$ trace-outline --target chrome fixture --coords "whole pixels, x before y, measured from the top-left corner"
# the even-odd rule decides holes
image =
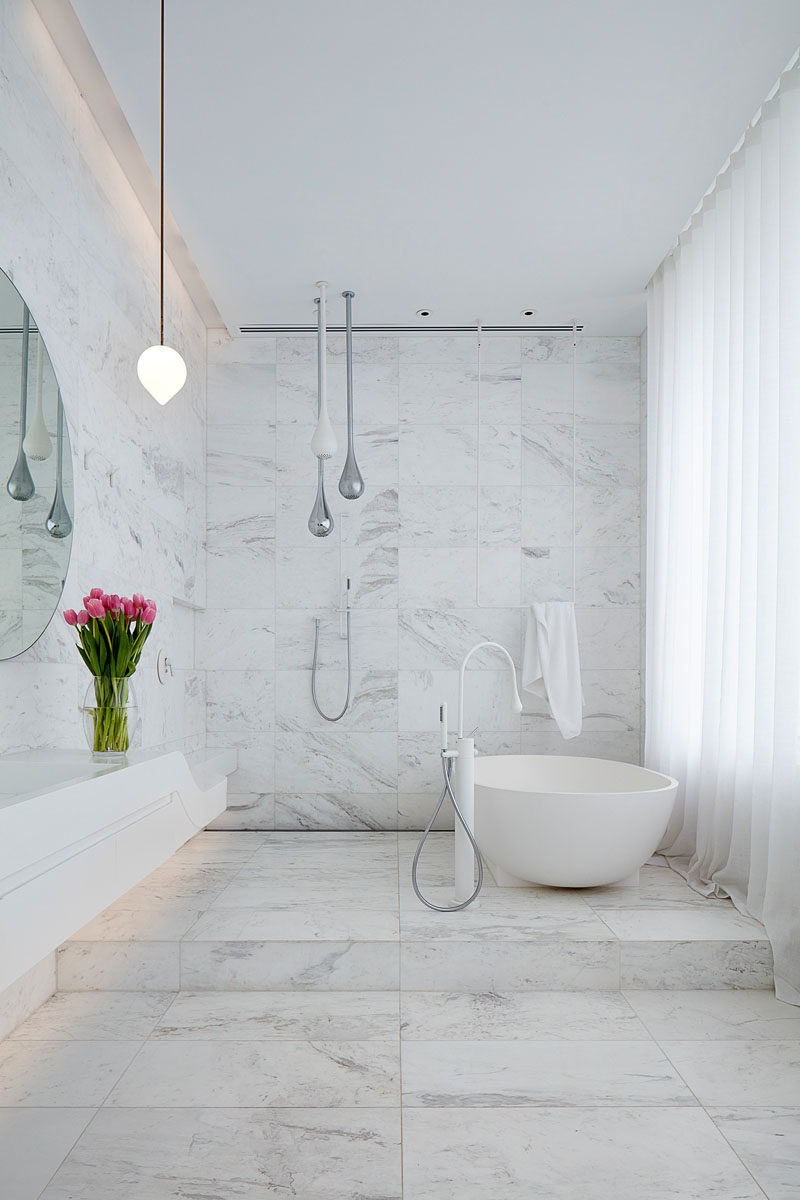
[[[347,646],[347,687],[344,705],[340,712],[334,716],[330,716],[323,711],[318,700],[316,686],[316,679],[318,663],[318,652],[320,628],[320,618],[315,618],[315,635],[311,682],[312,700],[316,710],[323,719],[331,723],[335,723],[342,719],[349,707],[351,699],[352,670],[351,651],[351,617],[349,601],[351,582],[347,577],[345,593],[346,632]]]
[[[23,308],[20,404],[18,454],[7,484],[7,490],[12,499],[22,502],[30,500],[35,492],[35,485],[29,468],[24,446],[27,429],[28,364],[29,356],[30,320],[30,311],[26,303]]]
[[[52,538],[63,539],[71,535],[73,524],[63,494],[63,453],[64,413],[60,390],[59,388],[57,403],[57,427],[56,436],[57,444],[56,483],[53,502],[45,522],[46,529]]]
[[[159,344],[151,346],[143,351],[137,363],[137,372],[140,382],[159,404],[164,405],[184,386],[187,376],[186,364],[178,351],[164,344],[164,266],[165,262],[164,239],[164,122],[165,0],[161,0],[160,49],[160,192],[159,259],[160,266],[159,289],[160,300],[159,317]]]
[[[326,295],[327,283],[319,280],[316,286],[320,288],[320,295],[317,299],[318,310],[318,405],[317,424],[311,442],[312,451],[317,458],[324,460],[332,458],[337,450],[337,441],[329,417],[327,403],[327,334]]]
[[[340,494],[346,499],[355,500],[360,498],[364,491],[364,481],[357,464],[354,447],[353,410],[353,370],[352,323],[352,299],[355,294],[351,291],[342,292],[346,305],[346,361],[347,383],[347,455],[338,486]]]
[[[313,507],[307,523],[310,533],[316,537],[326,537],[333,531],[334,522],[326,500],[324,486],[324,456],[317,456],[317,491]],[[320,416],[325,377],[325,356],[324,305],[321,296],[314,301],[318,306],[317,336],[318,340],[318,421]]]

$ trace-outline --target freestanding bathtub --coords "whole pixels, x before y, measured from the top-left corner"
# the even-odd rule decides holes
[[[634,875],[656,849],[667,827],[678,785],[675,779],[632,764],[593,758],[544,755],[478,756],[475,761],[475,838],[498,886],[525,886],[532,883],[564,887],[590,887],[626,880]]]

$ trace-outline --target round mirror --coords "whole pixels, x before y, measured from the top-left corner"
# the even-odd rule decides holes
[[[73,477],[69,437],[59,388],[51,362],[31,312],[9,278],[0,271],[0,659],[12,658],[30,647],[47,627],[60,600],[69,562],[72,541]]]

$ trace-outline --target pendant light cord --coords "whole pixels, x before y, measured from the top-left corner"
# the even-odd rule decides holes
[[[164,346],[164,95],[165,73],[165,0],[161,0],[160,68],[160,344]]]

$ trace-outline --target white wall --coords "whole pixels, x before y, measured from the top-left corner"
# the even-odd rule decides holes
[[[64,397],[75,463],[75,540],[63,604],[75,607],[91,585],[122,593],[140,590],[156,599],[161,612],[137,678],[142,701],[142,743],[192,746],[203,742],[205,715],[204,682],[194,665],[193,612],[184,604],[203,605],[205,588],[205,327],[173,271],[167,267],[166,335],[184,354],[190,375],[185,389],[165,410],[157,406],[140,387],[135,371],[138,355],[157,335],[157,242],[154,232],[29,0],[3,0],[0,17],[0,263],[26,299],[43,333]],[[38,746],[83,746],[77,708],[88,681],[65,625],[57,616],[41,640],[19,659],[0,663],[0,753]],[[165,689],[155,681],[155,647],[164,643],[179,668],[175,680]]]
[[[198,620],[198,662],[208,670],[208,741],[240,748],[240,769],[230,784],[230,808],[220,823],[233,828],[419,828],[439,786],[437,715],[441,699],[455,712],[458,662],[473,642],[497,638],[520,660],[523,602],[572,596],[572,338],[535,336],[484,338],[480,430],[474,338],[356,337],[355,396],[358,457],[368,488],[361,502],[345,502],[336,493],[344,446],[328,471],[328,495],[338,526],[331,538],[315,541],[305,529],[317,478],[309,447],[316,405],[315,340],[289,337],[212,341],[209,348],[208,609]],[[565,744],[540,705],[519,720],[510,712],[506,676],[495,658],[484,657],[468,683],[467,722],[480,724],[483,750],[566,752],[638,760],[640,747],[639,448],[640,418],[639,338],[580,338],[577,354],[577,602],[587,704],[584,735]],[[330,727],[314,712],[309,693],[315,615],[323,616],[320,691],[329,710],[342,701],[344,651],[335,614],[340,571],[353,577],[354,704],[341,724]],[[329,343],[329,382],[334,419],[344,417],[343,339]],[[476,551],[478,435],[480,431],[480,549]]]

